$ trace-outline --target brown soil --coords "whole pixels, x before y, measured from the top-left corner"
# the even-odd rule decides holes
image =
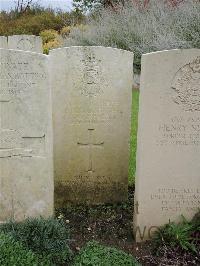
[[[162,248],[158,257],[152,251],[152,244],[150,241],[142,244],[137,244],[134,242],[132,224],[133,226],[133,216],[134,188],[130,187],[128,200],[126,203],[113,205],[89,206],[68,206],[68,208],[57,211],[57,216],[62,215],[70,227],[72,240],[71,245],[72,250],[76,253],[89,241],[95,240],[104,245],[115,247],[133,255],[143,265],[161,265],[165,266],[171,265],[175,266],[190,265],[200,265],[200,256],[195,256],[190,253],[183,253],[179,250],[173,250]]]

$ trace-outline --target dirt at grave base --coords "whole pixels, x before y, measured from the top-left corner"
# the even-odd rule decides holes
[[[152,255],[152,245],[151,241],[140,244],[135,244],[133,236],[133,215],[134,193],[134,187],[129,187],[129,194],[128,201],[122,204],[108,205],[94,206],[90,207],[81,205],[77,206],[69,206],[65,209],[55,211],[57,216],[62,216],[69,225],[71,232],[71,236],[72,240],[71,245],[72,250],[76,253],[89,241],[94,240],[104,245],[115,247],[133,255],[143,265],[161,265],[165,266],[174,265],[178,266],[187,265],[200,265],[200,254],[196,257],[189,253],[182,254],[179,250],[175,251],[176,250],[163,249],[160,256]]]

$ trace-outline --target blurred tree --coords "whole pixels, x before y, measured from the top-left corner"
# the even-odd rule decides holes
[[[33,4],[33,0],[19,0],[15,1],[16,5],[16,9],[18,12],[19,13],[24,13],[28,10],[29,10],[32,4]]]
[[[116,9],[118,5],[123,4],[123,6],[126,0],[73,0],[73,8],[74,6],[75,10],[78,10],[82,12],[86,12],[94,10],[102,7],[105,8],[110,8],[114,10]]]
[[[118,7],[121,6],[125,6],[123,5],[127,2],[132,3],[136,5],[141,8],[146,8],[150,2],[151,1],[158,1],[156,0],[73,0],[73,5],[76,10],[81,10],[79,11],[85,12],[93,10],[99,8],[99,7],[110,8],[113,10],[118,10]],[[171,5],[173,7],[179,6],[178,5],[182,2],[187,0],[159,0]],[[196,0],[198,1],[200,0]]]

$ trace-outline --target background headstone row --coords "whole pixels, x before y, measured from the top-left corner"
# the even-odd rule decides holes
[[[42,44],[42,40],[39,36],[29,35],[15,35],[11,36],[7,36],[9,37],[1,36],[0,37],[0,48],[9,49],[13,49],[29,51],[33,52],[42,53],[43,51]]]

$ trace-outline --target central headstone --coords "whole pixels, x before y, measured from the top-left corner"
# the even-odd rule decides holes
[[[19,51],[0,49],[0,221],[5,221],[9,219],[22,220],[27,217],[44,216],[51,216],[53,213],[53,171],[52,148],[51,104],[47,65],[47,56],[39,54]]]
[[[51,72],[53,96],[54,149],[55,185],[55,191],[56,203],[61,206],[69,202],[95,204],[109,202],[119,202],[126,199],[127,195],[128,177],[129,149],[130,129],[131,113],[132,73],[133,55],[129,52],[116,49],[100,47],[72,47],[68,48],[57,49],[50,52]]]
[[[177,222],[181,221],[182,215],[187,219],[191,219],[198,211],[200,207],[200,164],[199,160],[200,156],[200,50],[196,49],[189,50],[177,50],[158,52],[144,55],[142,58],[142,72],[141,77],[140,100],[138,142],[136,178],[135,215],[134,220],[136,240],[141,241],[152,237],[153,232],[163,225],[169,222]]]

